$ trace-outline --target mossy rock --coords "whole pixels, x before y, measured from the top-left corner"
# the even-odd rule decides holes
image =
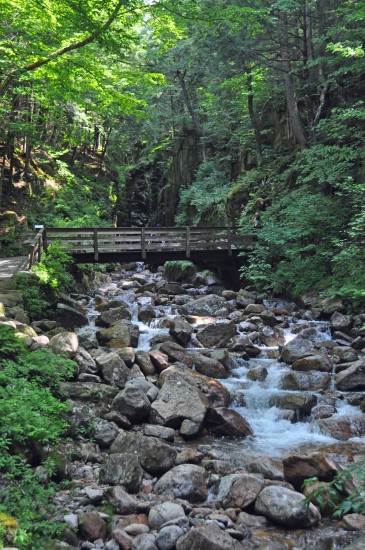
[[[8,514],[1,512],[0,513],[0,526],[7,531],[15,531],[19,526],[17,520],[12,516]]]

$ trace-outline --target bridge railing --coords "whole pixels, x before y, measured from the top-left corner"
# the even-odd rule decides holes
[[[44,237],[45,231],[42,227],[36,234],[33,239],[27,242],[29,245],[28,261],[27,270],[31,270],[34,265],[41,260],[41,254],[44,247]]]

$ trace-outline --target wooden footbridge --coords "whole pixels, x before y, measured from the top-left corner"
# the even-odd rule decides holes
[[[68,252],[77,263],[99,263],[141,261],[154,264],[163,262],[167,260],[181,260],[223,262],[231,261],[238,257],[240,252],[250,247],[253,241],[252,237],[241,235],[229,227],[153,227],[131,228],[118,227],[106,228],[102,227],[92,228],[42,228],[27,242],[30,246],[28,269],[40,259],[42,251],[46,251],[50,243],[59,242],[62,249]]]

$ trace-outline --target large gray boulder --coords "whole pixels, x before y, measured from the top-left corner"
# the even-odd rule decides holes
[[[289,364],[293,363],[298,360],[308,356],[315,354],[313,342],[311,340],[300,337],[302,336],[298,336],[292,340],[282,347],[281,352],[281,360]]]
[[[253,431],[249,424],[237,411],[223,407],[209,409],[205,423],[209,431],[219,436],[234,437],[244,437],[253,435]]]
[[[59,325],[64,327],[64,328],[72,330],[76,327],[80,327],[84,326],[88,324],[88,320],[86,316],[78,310],[65,304],[59,303],[56,309],[56,320]]]
[[[117,453],[122,453],[126,451],[136,455],[140,464],[144,470],[153,475],[159,475],[164,473],[174,466],[177,451],[172,447],[158,438],[146,436],[137,433],[124,431],[122,430],[111,446],[110,450],[110,454]]]
[[[135,454],[124,452],[126,453],[110,454],[106,459],[100,470],[100,483],[110,485],[121,485],[129,492],[135,493],[139,491],[143,472],[141,467]]]
[[[207,483],[208,479],[208,472],[203,468],[199,466],[191,464],[184,464],[175,467],[165,473],[155,485],[154,490],[156,494],[166,494],[174,496],[176,498],[180,498],[188,500],[190,502],[202,502],[206,500],[208,493],[208,487]]]
[[[223,308],[227,306],[226,300],[222,297],[212,294],[210,295],[204,296],[181,306],[179,309],[183,315],[202,316],[213,316]]]
[[[161,352],[167,355],[169,361],[174,362],[180,362],[186,365],[187,367],[192,368],[193,364],[193,361],[191,356],[183,347],[176,343],[172,342],[164,342],[160,347]]]
[[[283,390],[300,391],[319,391],[328,389],[331,381],[330,373],[315,371],[304,372],[293,371],[283,376],[280,385]]]
[[[191,336],[193,332],[193,327],[182,317],[177,317],[172,320],[170,324],[170,328],[169,332],[181,345],[185,346],[189,343]]]
[[[50,338],[49,344],[53,349],[57,353],[64,355],[70,358],[74,356],[78,352],[79,343],[78,336],[73,332],[62,332]]]
[[[138,503],[137,498],[127,493],[123,487],[119,486],[114,486],[108,488],[105,494],[107,501],[112,505],[114,509],[116,514],[126,515],[135,513],[137,509]]]
[[[112,405],[112,409],[124,415],[132,422],[140,422],[146,419],[149,415],[151,408],[151,404],[145,392],[138,387],[130,386],[119,392],[113,401]]]
[[[203,525],[193,528],[185,535],[180,538],[176,544],[176,550],[243,550],[246,548],[243,544],[236,540],[227,533],[219,528],[219,526],[213,523],[209,525]]]
[[[102,312],[99,317],[96,318],[95,323],[97,326],[104,327],[108,327],[121,320],[126,319],[131,319],[131,315],[130,310],[127,305],[121,305],[123,306],[116,307]]]
[[[130,370],[126,366],[124,362],[116,352],[111,353],[103,353],[99,354],[96,358],[96,363],[101,369],[104,380],[113,386],[120,388],[124,388],[127,382],[131,377]]]
[[[309,528],[318,525],[321,519],[320,511],[312,504],[307,505],[303,502],[305,497],[301,494],[284,487],[278,486],[270,486],[263,489],[256,499],[255,506],[255,513],[263,515],[274,522],[288,527],[299,528]]]
[[[201,374],[214,378],[223,379],[228,377],[228,373],[226,369],[221,362],[217,360],[210,357],[205,356],[197,352],[192,354],[195,370]]]
[[[236,325],[234,321],[225,321],[217,323],[208,325],[202,329],[197,333],[197,338],[202,345],[207,348],[224,347],[227,343],[237,332]]]
[[[338,390],[343,391],[360,391],[365,389],[365,361],[359,360],[354,363],[348,368],[340,372],[335,375],[335,383]]]
[[[293,370],[306,372],[313,371],[330,372],[333,366],[332,363],[326,355],[319,354],[314,355],[302,358],[295,361],[292,366]]]
[[[96,334],[97,339],[100,345],[104,345],[109,348],[118,349],[131,346],[135,348],[138,344],[139,331],[137,327],[129,322],[121,320],[111,325],[110,327],[99,330]]]
[[[163,524],[167,522],[181,517],[185,517],[184,508],[179,504],[172,502],[167,501],[160,504],[154,505],[150,510],[148,518],[148,522],[150,529],[155,530],[159,530]]]
[[[263,488],[263,480],[257,476],[250,474],[232,474],[222,478],[218,489],[217,502],[221,503],[224,508],[239,508],[244,509],[254,502]]]

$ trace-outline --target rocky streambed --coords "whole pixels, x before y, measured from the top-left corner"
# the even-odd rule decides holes
[[[55,320],[35,321],[28,330],[30,346],[52,345],[54,349],[73,358],[77,367],[74,381],[61,384],[60,393],[68,401],[69,439],[63,446],[59,477],[72,480],[71,486],[56,493],[57,515],[67,524],[66,541],[50,543],[50,548],[161,550],[280,549],[365,549],[365,515],[348,513],[341,521],[331,519],[328,510],[303,502],[302,482],[316,476],[321,484],[328,484],[347,464],[361,461],[365,447],[365,359],[365,314],[348,315],[339,299],[320,301],[305,296],[301,304],[263,299],[254,293],[227,291],[213,278],[187,283],[166,280],[163,269],[153,272],[143,265],[130,263],[111,275],[99,275],[91,296],[73,294],[58,305]],[[27,322],[17,304],[7,305],[5,321],[21,328]],[[338,499],[355,490],[359,479],[353,478]]]

